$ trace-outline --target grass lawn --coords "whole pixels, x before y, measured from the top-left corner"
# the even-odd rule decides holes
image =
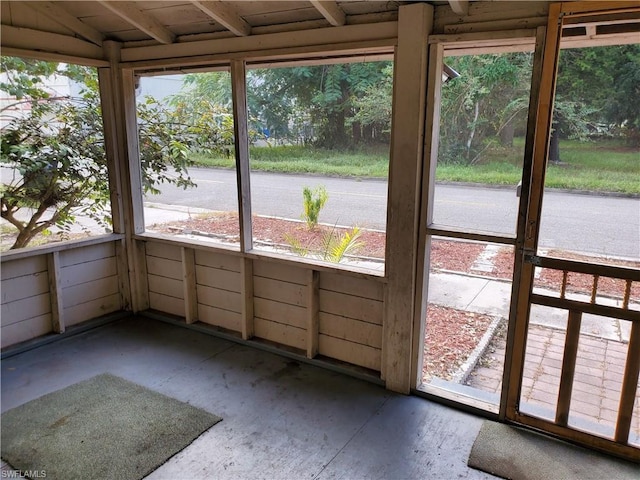
[[[561,165],[550,165],[546,175],[546,187],[557,188],[635,194],[640,194],[640,150],[626,147],[617,142],[580,142],[565,140],[561,142]],[[251,168],[255,170],[294,173],[307,173],[332,176],[346,176],[384,178],[388,175],[388,147],[383,145],[350,151],[328,150],[298,146],[254,147],[250,149]],[[492,185],[515,185],[520,181],[523,150],[523,139],[516,139],[513,148],[499,148],[488,150],[480,163],[476,165],[437,165],[436,181],[481,183]],[[194,158],[198,165],[222,168],[234,168],[234,158],[201,156]]]

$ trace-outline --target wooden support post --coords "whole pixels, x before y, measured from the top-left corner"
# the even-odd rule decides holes
[[[198,305],[196,279],[195,250],[191,248],[181,247],[181,251],[183,278],[183,287],[186,323],[189,324],[195,323],[198,319]]]
[[[136,243],[133,235],[144,232],[141,169],[138,148],[138,135],[136,117],[135,86],[133,71],[120,69],[120,44],[113,41],[104,41],[105,56],[110,60],[110,67],[99,70],[102,108],[105,125],[105,142],[110,179],[111,196],[114,218],[114,232],[125,234],[124,253],[126,257],[126,275],[123,267],[121,284],[128,287],[123,297],[123,303],[136,312],[147,309],[149,305],[146,271],[146,262],[143,243]]]
[[[51,303],[51,314],[52,328],[55,333],[62,333],[65,331],[64,310],[61,281],[61,274],[59,252],[55,251],[47,255],[48,278]]]
[[[254,307],[253,284],[253,260],[243,257],[241,265],[241,278],[242,284],[241,288],[242,308],[242,338],[246,340],[254,336]]]
[[[319,272],[312,270],[308,271],[307,286],[307,358],[313,358],[318,354],[319,342]]]
[[[640,322],[634,321],[631,326],[630,339],[629,341],[621,394],[615,433],[615,441],[619,443],[627,444],[629,435],[638,384],[638,379],[640,371]]]
[[[581,311],[570,310],[569,313],[566,334],[558,397],[556,413],[556,423],[563,426],[567,426],[571,400],[573,383],[577,356],[582,315]]]
[[[530,298],[533,289],[535,266],[525,260],[526,256],[534,254],[537,250],[546,164],[553,112],[553,100],[561,35],[560,4],[550,4],[547,28],[541,27],[537,30],[533,75],[525,149],[521,195],[518,219],[514,276],[514,283],[505,357],[505,369],[500,411],[500,418],[517,419],[530,308]]]
[[[415,308],[417,302],[422,302],[422,292],[416,292],[417,269],[422,273],[422,265],[418,265],[420,236],[426,234],[419,221],[421,197],[427,68],[427,40],[433,24],[433,6],[422,3],[401,6],[399,10],[398,29],[398,42],[395,59],[391,147],[391,157],[389,169],[389,188],[387,209],[386,274],[388,281],[384,309],[382,374],[388,389],[407,394],[416,383],[411,374],[413,357],[413,343]]]
[[[248,122],[247,98],[245,74],[245,63],[241,60],[231,60],[231,74],[234,121],[236,165],[238,200],[240,227],[240,245],[242,253],[253,249],[251,207],[250,180]]]

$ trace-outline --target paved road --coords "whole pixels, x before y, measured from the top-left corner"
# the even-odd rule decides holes
[[[550,191],[545,194],[541,232],[541,247],[570,249],[576,251],[631,258],[640,258],[640,199],[612,196],[590,195]],[[284,175],[253,171],[251,178],[252,208],[254,214],[269,215],[299,219],[302,209],[302,190],[304,186],[324,185],[329,193],[329,199],[321,214],[320,221],[331,224],[356,225],[369,228],[384,229],[386,221],[387,182],[382,180],[361,180],[299,175]],[[514,234],[518,204],[515,189],[446,185],[437,185],[435,195],[434,223],[502,234]],[[148,201],[218,210],[237,210],[236,177],[233,171],[193,168],[190,172],[198,187],[187,191],[168,186],[162,186],[163,193],[159,196],[149,196]]]

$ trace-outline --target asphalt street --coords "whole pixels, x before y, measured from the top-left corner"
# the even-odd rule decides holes
[[[544,195],[540,248],[558,248],[601,255],[640,259],[640,199],[626,197],[564,192],[549,190]],[[305,186],[313,187],[324,185],[330,197],[320,215],[320,222],[341,225],[358,225],[366,228],[385,229],[386,218],[387,181],[377,180],[251,172],[252,213],[289,218],[300,218],[303,204],[302,191]],[[515,188],[499,188],[438,184],[435,190],[434,224],[505,235],[515,235],[518,200]],[[168,185],[162,186],[162,195],[150,195],[146,200],[156,203],[220,210],[237,210],[237,192],[235,172],[228,170],[193,168],[190,173],[197,187],[185,191]]]

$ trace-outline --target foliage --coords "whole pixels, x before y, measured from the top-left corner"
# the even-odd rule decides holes
[[[284,239],[291,248],[294,253],[302,257],[306,257],[309,253],[310,249],[309,246],[305,246],[298,238],[293,235],[286,233],[284,235]]]
[[[89,215],[105,226],[109,221],[103,214],[108,204],[109,194],[105,161],[94,161],[104,157],[100,112],[92,96],[74,101],[33,101],[29,116],[15,118],[1,133],[1,163],[14,168],[12,179],[6,183],[7,178],[3,176],[1,207],[2,217],[16,227],[18,234],[12,248],[24,248],[36,235],[55,225],[67,232],[74,222],[77,214]],[[29,218],[25,221],[19,219],[17,213],[30,209]]]
[[[364,245],[359,239],[361,235],[361,230],[357,226],[340,234],[334,226],[331,230],[324,233],[321,242],[321,247],[315,254],[322,260],[334,263],[339,263],[348,255],[353,254]],[[285,234],[284,237],[294,253],[300,256],[305,257],[309,256],[312,251],[311,247],[302,243],[295,235]]]
[[[487,149],[498,144],[511,145],[518,121],[522,123],[527,111],[532,57],[531,53],[510,53],[503,54],[468,55],[447,59],[448,64],[462,75],[442,86],[442,96],[439,153],[438,158],[440,163],[459,164],[477,164]],[[510,135],[503,135],[508,131]]]
[[[323,245],[322,256],[325,261],[329,261],[335,263],[341,262],[344,257],[353,253],[364,244],[358,240],[361,235],[360,228],[356,226],[340,235],[336,234],[335,227],[323,236],[322,245]]]
[[[78,214],[87,215],[106,226],[110,223],[109,206],[109,189],[97,75],[94,68],[2,57],[2,67],[7,79],[0,87],[17,99],[7,110],[25,102],[30,108],[15,117],[0,131],[2,144],[0,163],[11,169],[12,175],[3,175],[1,210],[2,217],[18,229],[18,236],[12,248],[24,247],[37,235],[55,226],[68,231]],[[185,188],[194,185],[188,174],[190,151],[214,149],[223,140],[217,124],[192,125],[183,115],[180,119],[172,111],[153,99],[146,99],[138,110],[140,154],[144,192],[157,193],[159,183],[172,183]],[[80,98],[56,97],[45,87],[46,79],[52,72],[78,83],[81,88]]]
[[[357,99],[362,98],[371,88],[390,76],[389,62],[368,62],[364,63],[354,63],[282,68],[258,69],[250,71],[247,78],[249,111],[262,125],[276,143],[311,143],[326,148],[340,148],[372,138],[371,128],[367,133],[357,117]]]
[[[562,49],[560,56],[556,93],[556,113],[561,135],[565,138],[581,138],[575,131],[565,130],[572,121],[567,121],[562,103],[569,102],[581,105],[584,110],[581,116],[583,125],[581,135],[585,130],[590,134],[606,133],[612,135],[619,135],[626,139],[628,144],[636,147],[640,145],[640,110],[634,100],[640,96],[640,44],[608,46],[574,49]]]
[[[328,199],[328,194],[324,186],[319,186],[313,190],[308,187],[303,187],[303,214],[302,216],[306,223],[309,230],[313,229],[317,226],[320,212]]]

